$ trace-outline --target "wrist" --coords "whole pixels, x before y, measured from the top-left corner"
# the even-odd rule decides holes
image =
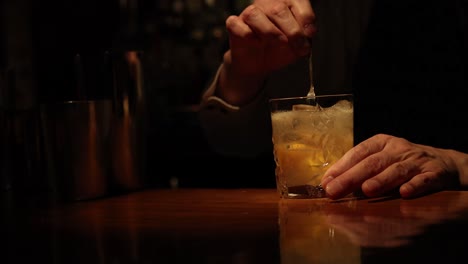
[[[265,79],[265,75],[251,74],[245,74],[232,65],[232,62],[229,55],[224,55],[225,58],[220,70],[218,81],[216,85],[215,95],[231,105],[241,106],[252,102],[256,97],[263,87]]]
[[[446,150],[448,155],[451,159],[454,164],[454,165],[457,170],[458,177],[460,185],[463,188],[468,188],[468,154],[453,150],[448,149],[450,150]]]

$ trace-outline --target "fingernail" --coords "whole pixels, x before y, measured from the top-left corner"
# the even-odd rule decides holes
[[[339,179],[335,179],[335,180],[329,182],[326,187],[326,192],[329,196],[333,197],[337,197],[341,194],[344,189]]]
[[[403,198],[407,198],[413,196],[415,192],[415,190],[411,185],[407,184],[403,184],[400,188],[399,190],[400,194]]]
[[[329,182],[333,180],[335,178],[332,176],[328,176],[324,178],[323,178],[321,182],[321,186],[324,188],[326,188],[326,186]]]

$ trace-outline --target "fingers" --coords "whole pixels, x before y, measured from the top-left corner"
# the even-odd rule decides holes
[[[229,16],[226,21],[226,28],[230,35],[230,45],[232,48],[233,56],[236,57],[237,53],[244,54],[243,56],[252,56],[259,52],[259,49],[261,49],[260,40],[251,27],[245,23],[240,17],[234,16]],[[256,23],[262,23],[261,21]]]
[[[377,135],[364,141],[357,145],[347,152],[344,156],[328,169],[326,173],[324,174],[323,179],[330,177],[334,177],[340,175],[369,156],[375,153],[382,151],[388,139],[386,135]],[[324,183],[322,180],[322,186]]]
[[[309,36],[313,35],[315,31],[314,21],[315,16],[308,0],[255,0],[254,3],[245,8],[239,16],[229,16],[226,20],[226,28],[229,33],[230,51],[225,53],[224,62],[230,64],[235,72],[239,73],[245,76],[264,76],[272,71],[280,69],[290,64],[300,58],[310,53],[310,45]]]
[[[285,3],[280,1],[272,5],[262,8],[268,18],[274,23],[287,38],[293,51],[304,54],[308,53],[310,48],[309,41],[310,36],[306,34],[312,35],[315,28],[313,25],[313,21],[306,21],[306,19],[312,20],[311,15],[307,16],[307,12],[312,10],[310,5],[306,7],[300,6],[294,6],[294,11]]]
[[[412,178],[418,173],[419,169],[416,162],[412,159],[408,159],[410,160],[405,160],[396,162],[390,165],[384,170],[378,174],[373,177],[371,176],[368,180],[364,181],[361,188],[363,192],[366,196],[373,197],[383,195],[397,188]]]
[[[299,14],[302,21],[298,21],[292,11],[286,3],[282,1],[278,1],[262,6],[256,5],[250,5],[238,16],[251,30],[257,37],[265,43],[270,42],[270,45],[274,45],[275,42],[283,43],[289,45],[292,52],[296,53],[298,56],[302,56],[310,52],[309,34],[311,37],[316,30],[313,24],[314,17],[313,12],[310,6],[308,7],[309,11],[303,10],[299,10],[300,5],[294,8],[299,9],[295,12]],[[305,25],[301,23],[306,23]]]
[[[367,157],[357,163],[342,173],[336,176],[329,176],[331,180],[322,186],[324,187],[328,196],[333,199],[342,197],[352,192],[360,187],[364,181],[372,177],[377,179],[377,183],[369,182],[369,188],[372,187],[373,192],[381,191],[384,181],[387,185],[389,181],[388,177],[392,177],[393,175],[382,174],[383,179],[378,178],[379,174],[389,167],[395,162],[393,156],[382,152],[378,152]]]
[[[432,191],[439,190],[443,188],[443,183],[437,175],[436,173],[432,172],[426,172],[417,175],[412,178],[407,182],[401,185],[400,190],[399,188],[400,194],[403,198],[412,198],[428,193]]]
[[[288,9],[298,26],[304,31],[305,35],[309,38],[313,37],[316,31],[315,24],[315,14],[309,0],[255,0],[254,4],[263,10],[267,16],[278,23],[278,19],[277,21],[274,17],[282,11]]]
[[[227,31],[229,32],[231,37],[237,38],[248,39],[254,39],[255,37],[253,32],[251,28],[246,24],[237,16],[232,15],[227,18],[225,23]]]
[[[326,172],[322,180],[322,185],[325,189],[329,197],[333,199],[340,198],[360,188],[366,196],[373,197],[385,194],[397,188],[404,183],[408,181],[421,171],[419,165],[427,161],[420,156],[408,154],[411,144],[406,140],[386,135],[377,135],[359,144],[349,151],[334,165]]]
[[[362,192],[369,197],[374,197],[386,194],[394,190],[417,175],[419,172],[419,162],[412,158],[404,160],[397,160],[397,156],[390,153],[379,152],[364,159],[354,166],[336,178],[327,183],[324,187],[329,197],[334,199],[342,197],[361,187]]]
[[[239,17],[244,21],[244,23],[250,27],[252,31],[256,33],[259,38],[278,39],[285,41],[287,41],[286,37],[283,33],[265,13],[261,9],[254,5],[250,5],[241,13]]]
[[[293,15],[297,21],[300,27],[303,29],[306,36],[310,38],[313,37],[316,32],[315,22],[316,18],[314,11],[309,0],[296,0],[291,2],[289,7]]]
[[[327,170],[322,179],[321,184],[325,189],[329,182],[335,178],[349,170],[353,167],[358,164],[366,158],[372,155],[381,151],[384,147],[386,143],[389,139],[389,136],[385,135],[377,135],[362,142],[354,147],[350,150],[339,160]],[[375,166],[371,163],[375,160],[379,163],[378,158],[375,157],[367,161],[366,166],[368,164],[373,167]],[[359,169],[367,172],[367,168],[362,166],[353,174],[360,174]]]

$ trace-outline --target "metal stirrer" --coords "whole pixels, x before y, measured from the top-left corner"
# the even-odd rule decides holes
[[[316,102],[316,97],[314,84],[313,75],[313,71],[312,54],[312,50],[309,55],[309,73],[310,87],[307,96],[308,99],[312,100],[312,103],[315,104]],[[321,185],[320,183],[318,186],[312,189],[308,189],[308,193],[315,196],[320,197],[325,197],[326,195],[325,191]]]
[[[314,100],[315,102],[315,91],[313,77],[313,71],[312,54],[312,50],[309,55],[309,73],[310,87],[309,91],[307,95],[307,97]]]

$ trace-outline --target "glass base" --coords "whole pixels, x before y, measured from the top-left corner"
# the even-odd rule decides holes
[[[316,186],[308,185],[299,185],[301,186],[297,186],[287,187],[286,190],[281,193],[282,198],[297,199],[303,199],[320,198],[324,198],[326,197],[326,193],[324,189],[320,185]]]

